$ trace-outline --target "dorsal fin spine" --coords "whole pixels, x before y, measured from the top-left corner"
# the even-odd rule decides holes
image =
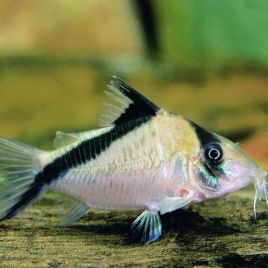
[[[105,126],[118,125],[125,123],[129,121],[136,120],[145,117],[150,117],[156,115],[160,108],[127,84],[122,80],[115,76],[112,76],[108,89],[105,93],[114,100],[118,104],[105,104],[106,108],[102,113],[98,121],[98,123],[101,127]]]
[[[122,94],[130,99],[131,99],[128,95],[124,94],[126,92],[131,93],[137,97],[142,100],[153,109],[156,111],[160,109],[160,108],[144,96],[141,94],[136,90],[130,86],[125,83],[124,81],[119,78],[115,76],[112,76],[112,81],[111,79],[110,85],[118,89],[119,89]],[[123,94],[122,90],[123,88],[124,92]]]

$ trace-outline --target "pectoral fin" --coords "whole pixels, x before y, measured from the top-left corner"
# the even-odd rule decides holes
[[[180,208],[182,208],[190,204],[192,200],[193,196],[193,192],[189,192],[186,196],[182,197],[167,197],[161,202],[160,209],[160,214],[164,214],[170,212],[171,212]]]
[[[146,210],[133,222],[131,227],[134,232],[138,232],[142,234],[141,242],[144,244],[149,244],[156,240],[161,236],[162,230],[162,226],[160,218],[158,211],[152,211]]]

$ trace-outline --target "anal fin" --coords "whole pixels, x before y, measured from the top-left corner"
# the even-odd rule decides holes
[[[82,203],[82,202],[75,199],[71,198],[71,200],[65,201],[65,203],[63,207],[63,212],[61,216],[60,225],[60,226],[67,227],[69,226],[81,218],[86,212],[89,208],[85,203]]]
[[[146,210],[131,224],[132,231],[137,232],[142,234],[141,241],[141,243],[145,244],[149,244],[156,240],[161,236],[162,232],[162,226],[160,217],[158,211],[154,211]]]

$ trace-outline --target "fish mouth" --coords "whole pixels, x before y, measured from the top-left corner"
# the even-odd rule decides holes
[[[255,195],[253,208],[254,212],[255,220],[256,218],[256,208],[258,200],[260,202],[263,200],[265,200],[268,206],[268,175],[267,171],[264,171],[264,172],[261,176],[257,178],[255,184],[254,182],[255,190]]]

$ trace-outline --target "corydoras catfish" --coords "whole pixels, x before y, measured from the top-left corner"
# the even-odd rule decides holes
[[[0,219],[4,220],[12,218],[20,213],[48,189],[53,189],[73,198],[73,204],[62,221],[62,225],[69,225],[76,221],[90,208],[121,211],[138,210],[142,212],[132,224],[133,230],[142,232],[142,242],[146,244],[153,242],[161,236],[162,230],[160,215],[209,199],[215,199],[221,197],[253,183],[256,189],[254,208],[255,213],[257,200],[267,199],[267,173],[263,170],[241,150],[238,144],[205,129],[185,117],[167,111],[159,107],[120,79],[113,76],[106,93],[113,99],[112,103],[106,103],[98,123],[100,128],[89,131],[77,133],[56,132],[55,151],[43,151],[16,141],[11,141],[0,137]]]

